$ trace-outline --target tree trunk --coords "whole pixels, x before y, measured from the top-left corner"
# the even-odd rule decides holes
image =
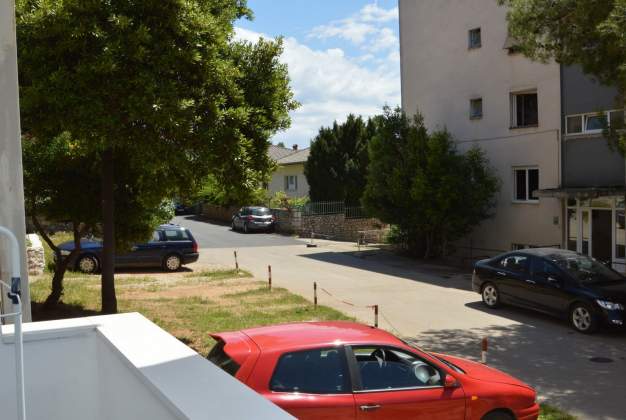
[[[109,314],[117,312],[117,304],[115,291],[114,278],[115,241],[114,222],[114,160],[113,151],[110,147],[102,153],[102,194],[103,246],[101,266],[101,287],[102,313]]]
[[[51,286],[51,292],[44,303],[44,307],[48,309],[52,308],[59,303],[63,294],[63,281],[65,272],[66,272],[70,262],[73,261],[76,256],[80,254],[81,247],[80,242],[82,231],[80,231],[78,222],[72,222],[73,226],[73,230],[74,248],[68,256],[63,260],[59,249],[55,246],[56,261],[54,273]]]

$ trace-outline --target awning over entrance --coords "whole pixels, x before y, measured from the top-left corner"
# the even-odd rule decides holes
[[[543,189],[534,191],[533,195],[537,197],[570,198],[580,199],[582,200],[586,199],[610,196],[623,195],[626,193],[626,187],[622,186],[617,186],[613,187],[569,187],[561,188]]]

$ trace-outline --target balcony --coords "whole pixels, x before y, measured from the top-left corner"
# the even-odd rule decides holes
[[[138,313],[122,314],[23,324],[24,334],[24,371],[26,416],[27,420],[144,419],[292,419],[288,414],[212,364],[178,340]],[[13,326],[1,326],[3,339],[0,343],[0,419],[17,419],[17,400],[14,361]]]

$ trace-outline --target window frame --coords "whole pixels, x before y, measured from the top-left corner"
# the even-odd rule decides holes
[[[346,345],[345,350],[348,362],[352,384],[353,394],[360,394],[386,392],[430,390],[444,388],[445,376],[451,374],[440,366],[409,350],[386,344],[377,344],[372,343],[368,344]],[[410,355],[435,369],[439,373],[441,380],[441,385],[418,386],[412,387],[389,388],[379,389],[363,389],[362,384],[362,380],[358,366],[358,362],[354,350],[356,348],[382,348],[386,350],[396,351]]]
[[[468,50],[472,50],[479,49],[482,47],[482,32],[481,27],[474,27],[476,28],[469,29],[468,32]],[[474,34],[477,34],[477,43],[476,41],[476,37],[473,37]]]
[[[469,117],[470,120],[479,120],[483,118],[483,99],[482,97],[479,97],[475,98],[471,98],[469,101],[470,108]],[[479,104],[480,111],[478,114],[474,114],[474,106],[475,104]]]
[[[529,90],[510,92],[510,129],[536,128],[539,127],[539,98],[537,89],[529,89]],[[525,96],[527,95],[535,95],[537,104],[536,103],[537,111],[537,119],[536,123],[532,124],[528,124],[520,125],[517,119],[517,98],[521,96]]]
[[[267,389],[274,394],[302,394],[326,396],[347,395],[351,395],[354,391],[354,379],[352,370],[345,346],[341,345],[337,346],[326,346],[309,348],[283,352],[277,359],[267,384]],[[321,351],[337,350],[339,357],[342,362],[345,372],[347,383],[347,390],[340,392],[322,392],[300,391],[285,391],[273,389],[272,384],[273,380],[276,375],[276,372],[282,359],[288,355],[308,352]]]
[[[513,170],[513,194],[512,201],[515,203],[535,204],[539,203],[539,198],[532,197],[532,191],[530,191],[529,180],[529,171],[533,170],[537,170],[537,187],[539,190],[539,182],[540,174],[538,166],[517,166],[512,168]],[[524,171],[525,173],[526,199],[519,199],[517,196],[517,171]]]
[[[587,117],[599,116],[604,115],[606,119],[607,127],[611,127],[611,114],[617,112],[624,112],[625,123],[626,121],[626,109],[612,109],[604,111],[596,112],[591,112],[565,115],[564,118],[565,136],[580,136],[600,134],[605,130],[601,129],[587,130]],[[569,132],[567,123],[569,118],[574,118],[577,117],[581,119],[581,126],[582,130],[579,132]]]
[[[298,189],[298,183],[297,179],[298,175],[293,174],[295,175],[284,175],[285,179],[285,191],[297,191]],[[293,178],[293,184],[289,181]],[[293,185],[293,188],[290,187]]]

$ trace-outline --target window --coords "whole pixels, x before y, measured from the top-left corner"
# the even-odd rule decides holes
[[[625,223],[624,210],[616,210],[615,213],[615,254],[616,258],[622,259],[626,258],[626,228]]]
[[[474,99],[470,99],[470,119],[481,119],[483,115],[482,102],[482,98],[478,98]]]
[[[504,258],[500,260],[498,265],[502,268],[512,272],[521,274],[527,272],[528,268],[528,257],[523,255],[512,255]]]
[[[296,191],[298,186],[297,179],[297,175],[288,175],[284,177],[285,183],[285,190],[288,191]]]
[[[539,189],[539,170],[536,168],[516,168],[514,171],[514,201],[531,201],[535,202],[539,199],[532,196],[533,192]]]
[[[515,243],[513,243],[511,248],[513,249],[511,250],[521,250],[525,249],[530,248],[530,246],[525,244]]]
[[[481,28],[477,28],[469,30],[468,41],[468,48],[471,49],[476,49],[481,47]]]
[[[270,209],[266,208],[254,208],[252,209],[251,210],[251,214],[255,216],[264,216],[271,215],[271,213]]]
[[[613,110],[599,113],[590,113],[566,116],[566,134],[570,135],[581,134],[595,134],[600,133],[606,128],[613,128],[620,129],[624,127],[624,110]]]
[[[511,127],[514,128],[533,127],[538,125],[538,98],[536,92],[525,92],[523,93],[517,93],[511,94]]]
[[[224,350],[225,342],[220,340],[211,350],[207,358],[211,362],[226,372],[233,376],[236,374],[240,367]]]
[[[178,229],[174,230],[166,230],[164,231],[165,237],[167,241],[175,241],[188,240],[189,238],[186,231],[181,229]]]
[[[533,275],[538,279],[543,280],[547,280],[549,277],[558,281],[562,276],[561,272],[551,263],[543,258],[535,257],[532,261],[532,267]]]
[[[442,386],[442,375],[438,370],[413,354],[396,349],[385,347],[375,346],[371,347],[357,347],[353,349],[361,379],[361,390],[365,391]]]
[[[296,392],[316,394],[335,394],[352,392],[345,358],[343,349],[337,348],[327,348],[288,353],[283,355],[278,362],[270,383],[270,390],[277,392]]]
[[[161,241],[161,237],[159,231],[154,231],[151,239],[150,242],[157,242]]]

